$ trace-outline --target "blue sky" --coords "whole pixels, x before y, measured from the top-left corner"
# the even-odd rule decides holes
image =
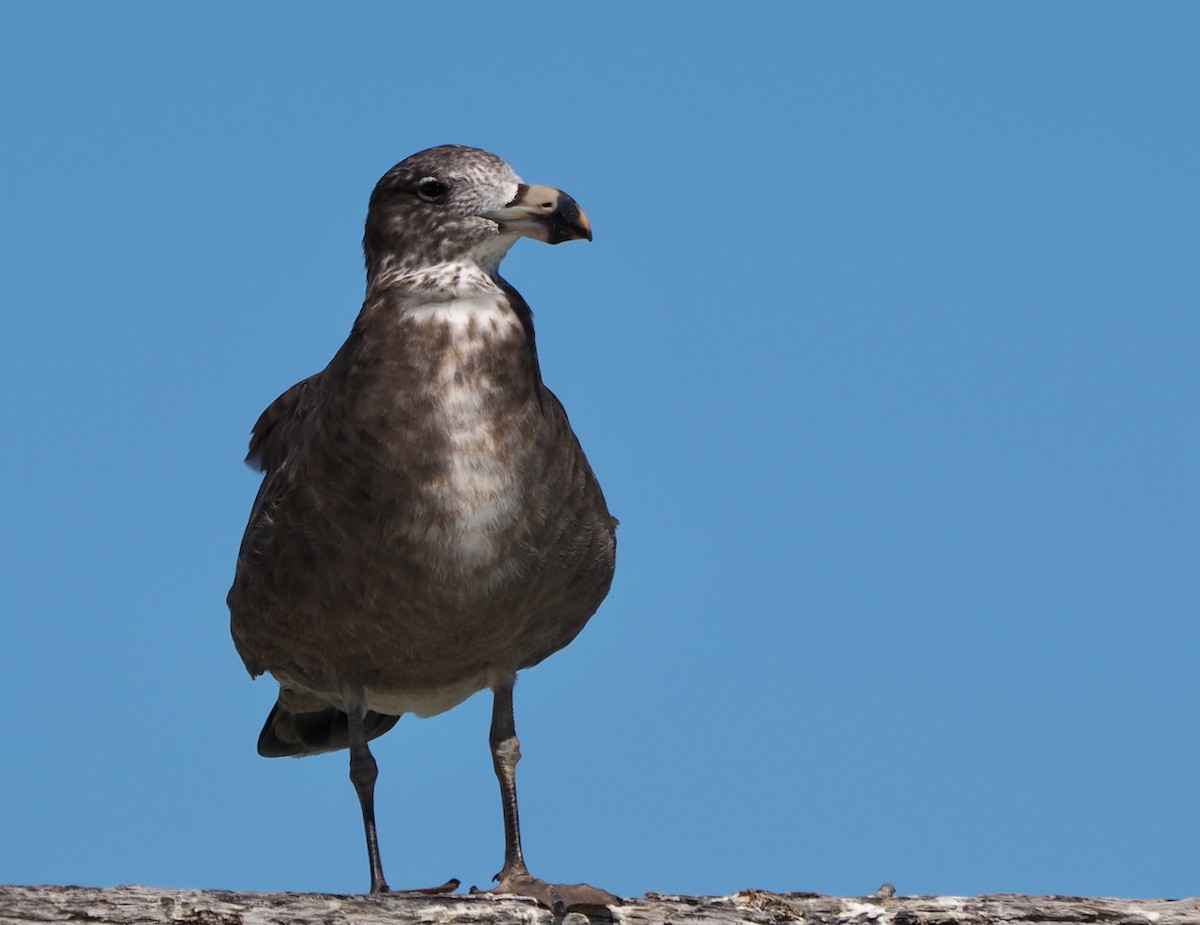
[[[574,645],[522,676],[516,695],[523,835],[534,872],[618,891],[721,893],[746,887],[862,894],[891,879],[901,893],[1043,892],[1148,896],[1197,894],[1200,634],[1200,270],[1200,6],[1023,3],[584,5],[10,4],[0,33],[3,412],[0,691],[7,709],[0,769],[0,881],[361,892],[368,876],[345,754],[269,762],[254,753],[274,685],[247,677],[229,641],[224,597],[257,478],[240,463],[254,418],[283,388],[323,367],[348,331],[362,296],[361,225],[371,185],[394,161],[431,144],[458,142],[497,151],[528,181],[564,187],[590,214],[596,241],[551,248],[521,241],[504,270],[535,310],[544,378],[563,400],[621,523],[618,575],[608,601]],[[486,882],[502,862],[501,815],[487,750],[488,698],[481,695],[441,718],[404,720],[377,744],[382,855],[393,886]]]

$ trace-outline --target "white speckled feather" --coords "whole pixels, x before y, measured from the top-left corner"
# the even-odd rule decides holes
[[[496,385],[484,374],[473,371],[486,353],[500,342],[523,336],[519,322],[498,292],[473,297],[405,306],[405,318],[419,326],[441,326],[449,330],[454,349],[444,355],[436,378],[427,386],[440,411],[440,419],[452,453],[445,477],[425,487],[432,505],[449,515],[447,521],[427,525],[427,539],[443,545],[449,555],[468,569],[500,568],[500,577],[510,573],[514,564],[498,561],[497,537],[520,515],[520,498],[509,460],[504,457],[496,440],[497,417],[489,405]]]

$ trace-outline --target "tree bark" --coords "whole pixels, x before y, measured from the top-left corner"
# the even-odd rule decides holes
[[[545,925],[555,922],[554,914],[526,900],[485,895],[422,896],[399,894],[379,896],[278,893],[243,893],[214,890],[169,890],[138,886],[108,888],[0,885],[0,925],[25,925],[29,923],[97,923],[101,925],[499,925],[516,922]],[[696,925],[787,925],[1021,925],[1099,923],[1106,925],[1200,925],[1200,899],[1129,899],[1001,894],[966,897],[893,896],[887,884],[872,896],[855,898],[745,890],[724,897],[678,896],[650,893],[617,906],[568,914],[563,925],[593,923]]]

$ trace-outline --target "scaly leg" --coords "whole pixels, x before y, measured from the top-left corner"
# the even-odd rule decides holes
[[[363,725],[364,709],[361,703],[347,703],[350,761],[350,778],[358,796],[361,808],[370,869],[370,894],[389,892],[382,868],[377,835],[374,808],[374,789],[378,774],[377,764],[369,749]]]
[[[377,764],[369,749],[364,728],[365,710],[361,698],[353,699],[347,697],[347,707],[350,759],[350,778],[358,796],[361,808],[370,869],[371,886],[370,894],[378,894],[391,892],[383,873],[377,835],[374,808],[374,789],[378,774]],[[457,879],[451,879],[441,886],[425,889],[402,891],[423,894],[437,894],[453,892],[461,884]]]
[[[517,894],[533,898],[559,915],[572,908],[602,906],[620,904],[620,899],[612,894],[585,884],[550,884],[531,875],[524,861],[520,840],[518,808],[515,779],[515,770],[520,757],[519,741],[516,736],[512,700],[512,681],[494,688],[494,703],[489,739],[495,772],[500,786],[505,833],[505,855],[503,868],[497,876],[498,884],[492,892]]]

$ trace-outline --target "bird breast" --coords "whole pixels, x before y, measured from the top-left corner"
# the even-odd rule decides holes
[[[428,416],[427,426],[432,436],[426,445],[432,457],[424,468],[431,476],[418,484],[421,516],[404,520],[398,527],[450,571],[489,572],[491,583],[511,575],[520,566],[513,534],[520,524],[525,490],[521,476],[521,458],[529,449],[534,403],[529,373],[528,348],[519,320],[495,297],[490,295],[441,302],[409,309],[401,323],[411,326],[406,343],[423,345],[425,395],[417,407]]]

